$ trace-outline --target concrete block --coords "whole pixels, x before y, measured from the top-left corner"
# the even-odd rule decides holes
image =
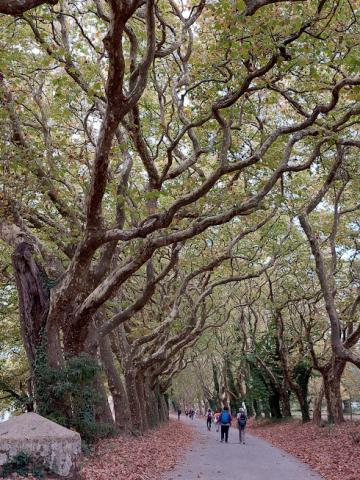
[[[0,424],[0,466],[7,462],[18,453],[22,451],[28,453],[36,463],[37,460],[56,474],[62,477],[75,478],[77,474],[79,459],[81,452],[81,439],[78,433],[63,427],[35,413],[27,413],[12,418]]]

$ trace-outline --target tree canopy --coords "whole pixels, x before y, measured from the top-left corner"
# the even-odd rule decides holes
[[[77,412],[60,408],[61,398],[74,394],[61,388],[55,378],[72,378],[73,370],[82,372],[85,391],[89,381],[100,397],[92,400],[94,420],[113,423],[106,398],[109,391],[113,398],[117,428],[143,431],[166,417],[166,396],[179,372],[194,367],[213,402],[224,400],[234,404],[245,398],[256,411],[290,414],[289,393],[290,389],[300,404],[304,420],[309,420],[308,380],[315,371],[322,377],[330,420],[342,421],[340,380],[348,363],[360,368],[359,269],[359,84],[359,8],[356,2],[268,0],[241,1],[69,0],[47,1],[0,1],[1,36],[0,81],[2,135],[0,141],[2,164],[0,201],[1,323],[10,330],[1,340],[3,362],[10,362],[15,347],[22,359],[11,362],[17,373],[10,379],[1,373],[1,381],[32,408],[45,412],[58,411],[62,422],[69,425]],[[88,408],[86,397],[74,398],[75,409]],[[210,358],[208,348],[222,352]],[[222,377],[222,390],[214,381]],[[92,367],[100,360],[102,369]]]

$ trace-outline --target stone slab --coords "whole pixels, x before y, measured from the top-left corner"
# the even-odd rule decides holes
[[[73,477],[77,469],[78,462],[81,451],[81,439],[78,433],[63,427],[35,413],[27,413],[12,418],[0,424],[0,465],[4,464],[21,451],[28,453],[34,460],[38,460],[53,472],[62,477]]]

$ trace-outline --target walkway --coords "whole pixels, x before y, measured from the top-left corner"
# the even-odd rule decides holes
[[[166,473],[162,480],[321,480],[321,477],[291,455],[254,436],[247,435],[246,445],[239,444],[237,430],[231,429],[229,436],[229,443],[220,443],[220,433],[216,433],[213,425],[211,433],[206,430],[205,420],[183,420],[192,425],[199,431],[199,438],[194,443],[174,470]]]

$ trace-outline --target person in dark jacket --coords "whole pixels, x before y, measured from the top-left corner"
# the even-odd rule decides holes
[[[229,429],[231,425],[232,418],[228,408],[226,405],[223,410],[222,410],[219,418],[219,422],[221,427],[221,442],[223,442],[225,438],[225,442],[226,444],[228,441]]]
[[[245,429],[247,421],[247,418],[246,413],[244,408],[240,408],[239,411],[239,413],[237,415],[238,426],[239,434],[239,443],[241,443],[245,444]]]
[[[213,415],[211,409],[209,408],[207,412],[206,418],[207,420],[207,428],[210,432],[211,428],[213,419]]]

